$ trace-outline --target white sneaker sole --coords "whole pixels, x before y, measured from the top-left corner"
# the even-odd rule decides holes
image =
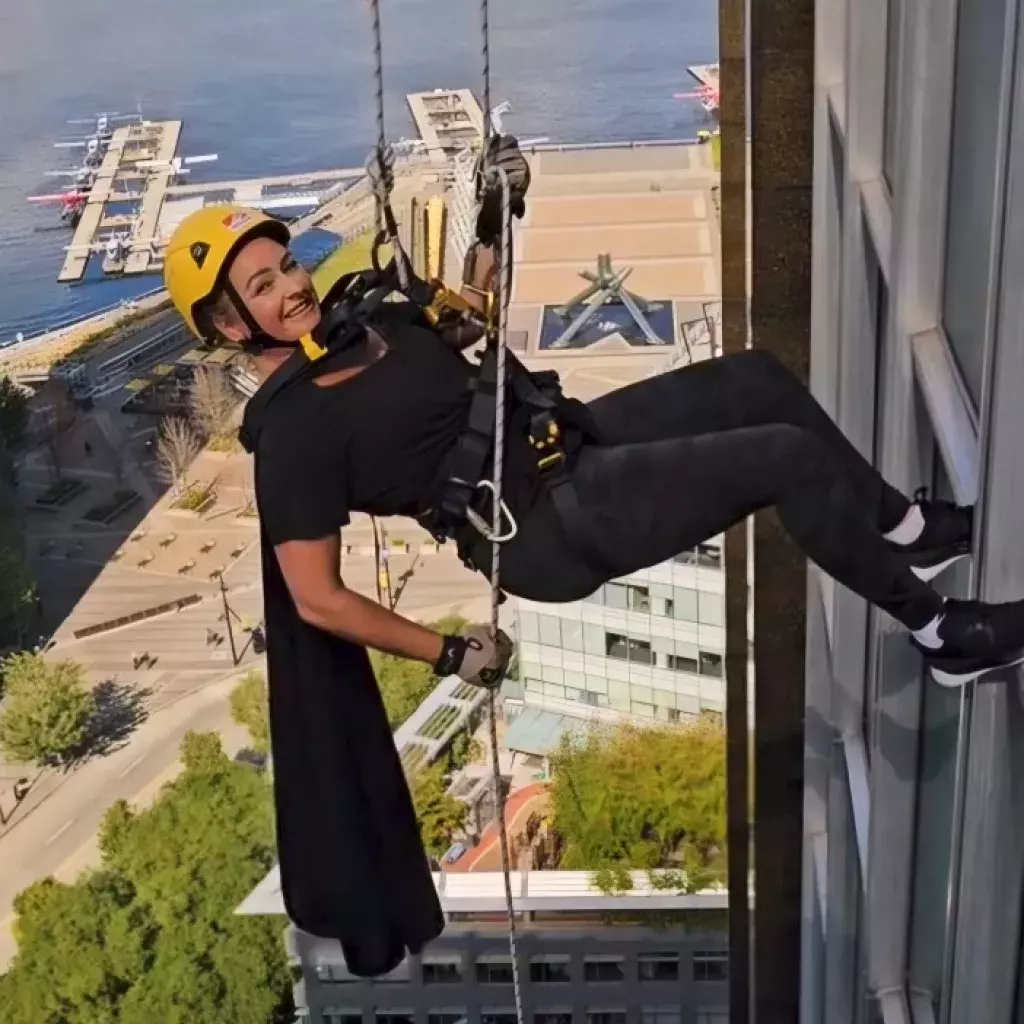
[[[1014,667],[1024,663],[1024,653],[1017,658],[996,666],[991,666],[966,673],[948,673],[934,667],[930,667],[930,673],[935,682],[944,687],[953,689],[959,688],[977,680],[986,674]]]
[[[970,553],[963,553],[951,556],[943,561],[930,566],[923,567],[919,566],[912,566],[911,571],[921,580],[925,582],[929,582],[938,576],[947,569],[957,562],[970,557]]]

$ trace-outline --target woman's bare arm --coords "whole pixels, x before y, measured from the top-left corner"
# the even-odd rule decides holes
[[[443,637],[424,626],[403,617],[348,589],[340,577],[340,536],[336,534],[319,540],[288,541],[277,546],[275,550],[285,580],[300,616],[305,622],[358,644],[403,657],[435,664],[442,654]]]

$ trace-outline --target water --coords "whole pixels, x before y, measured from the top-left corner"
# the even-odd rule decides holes
[[[139,103],[148,119],[179,118],[185,121],[180,153],[220,153],[219,162],[196,169],[208,180],[361,165],[375,138],[374,90],[369,10],[365,0],[141,0],[127,5],[116,0],[51,0],[4,4],[0,14],[0,282],[0,341],[37,330],[154,287],[154,277],[102,281],[97,259],[84,285],[57,285],[55,279],[71,232],[37,230],[57,223],[57,209],[26,204],[26,195],[60,190],[44,171],[80,162],[76,152],[53,150],[51,143],[80,131],[64,122],[111,110],[131,113]],[[523,137],[547,135],[555,142],[690,137],[707,122],[697,103],[673,100],[673,93],[692,87],[685,66],[717,59],[716,0],[492,0],[492,103],[509,100],[514,109],[505,126]],[[384,41],[386,122],[391,138],[415,134],[403,97],[407,92],[468,86],[481,96],[479,9],[475,0],[381,0]]]

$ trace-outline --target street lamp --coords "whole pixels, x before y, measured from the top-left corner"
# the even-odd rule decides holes
[[[227,595],[227,588],[222,574],[218,574],[218,578],[224,609],[224,617],[228,635],[233,667],[237,666],[239,661],[233,632],[232,619],[232,612],[228,604]]]

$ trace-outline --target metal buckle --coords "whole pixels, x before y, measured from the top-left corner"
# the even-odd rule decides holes
[[[501,512],[508,524],[507,532],[495,534],[491,525],[469,504],[466,507],[466,519],[483,537],[492,543],[506,543],[517,535],[518,527],[504,500],[498,495],[494,482],[485,479],[478,482],[474,490],[485,489],[491,493],[492,500],[498,502]],[[461,485],[464,481],[456,480]]]

